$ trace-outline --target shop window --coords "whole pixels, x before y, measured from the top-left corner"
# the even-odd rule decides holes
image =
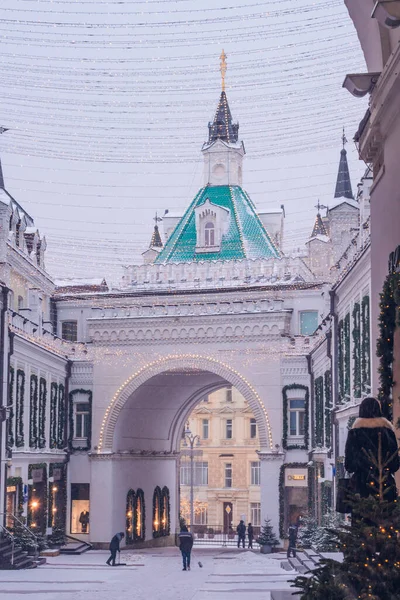
[[[259,527],[261,524],[261,504],[259,503],[251,503],[250,506],[250,521],[254,528],[255,527]]]
[[[257,436],[257,425],[256,420],[255,418],[251,418],[250,421],[250,437],[251,439],[255,439]]]
[[[89,518],[90,510],[90,483],[75,483],[71,485],[71,533],[74,534],[80,533],[85,534],[89,534],[90,524]]]
[[[65,494],[65,466],[61,464],[50,464],[50,475],[54,481],[49,481],[49,496],[48,500],[49,504],[48,519],[48,526],[53,528],[58,528],[65,531],[65,517],[66,519],[64,502]]]
[[[304,436],[305,430],[305,399],[293,399],[289,401],[289,436]]]
[[[251,485],[260,485],[260,472],[261,474],[260,467],[260,461],[254,461],[256,462],[251,462]]]
[[[29,465],[28,471],[31,482],[28,486],[28,508],[27,523],[29,527],[38,533],[45,533],[46,529],[46,522],[47,504],[46,500],[47,474],[47,467],[39,464],[37,465]]]
[[[207,419],[203,419],[202,422],[202,438],[204,439],[208,439],[209,437],[209,420]]]
[[[318,326],[318,311],[300,311],[300,335],[312,335],[316,330]]]
[[[232,464],[230,463],[226,463],[225,466],[225,488],[231,488],[232,486]]]
[[[204,461],[194,461],[193,466],[193,477],[195,486],[208,485],[208,462]],[[181,463],[180,475],[180,481],[181,485],[191,485],[191,466],[190,461],[185,461]]]
[[[65,341],[76,342],[77,340],[77,321],[66,321],[62,322],[62,339],[67,340]]]
[[[225,438],[228,439],[232,439],[233,435],[233,423],[232,419],[227,419],[225,423]]]
[[[75,421],[74,438],[88,438],[89,434],[90,422],[90,403],[77,403],[75,406]]]

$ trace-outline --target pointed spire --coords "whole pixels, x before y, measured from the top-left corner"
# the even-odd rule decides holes
[[[5,189],[4,179],[1,161],[1,158],[0,160],[0,189]],[[1,126],[0,127],[0,135],[8,131],[8,129]]]
[[[158,222],[162,221],[162,219],[158,217],[157,212],[154,218],[155,224],[150,244],[150,248],[157,247],[162,249],[163,245],[159,231],[158,224]]]
[[[325,206],[320,204],[319,199],[316,207],[318,212],[317,213],[313,229],[311,236],[311,238],[315,237],[318,235],[328,236],[327,230],[325,225],[322,220],[320,212],[321,209],[325,209],[327,207]]]
[[[337,198],[342,198],[354,199],[353,195],[348,164],[347,157],[347,153],[345,149],[345,145],[347,141],[344,128],[343,127],[342,141],[343,147],[341,153],[338,173],[334,197]]]
[[[209,138],[208,143],[212,143],[219,139],[229,143],[236,143],[238,140],[239,123],[235,124],[232,121],[232,117],[228,103],[225,88],[225,77],[227,69],[227,64],[226,60],[227,56],[223,50],[220,57],[221,85],[222,89],[219,101],[213,122],[208,124],[209,132]]]

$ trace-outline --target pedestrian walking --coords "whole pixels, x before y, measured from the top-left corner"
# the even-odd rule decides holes
[[[248,548],[253,548],[254,531],[253,527],[251,523],[248,523],[247,531],[248,537]]]
[[[240,547],[241,542],[244,549],[245,547],[245,543],[246,527],[243,520],[240,520],[240,521],[237,527],[238,540],[237,544],[239,549]]]
[[[183,571],[190,570],[191,555],[191,551],[193,546],[193,533],[189,532],[187,527],[184,524],[181,528],[181,531],[178,536],[179,540],[179,545],[182,556],[183,566]]]
[[[287,559],[288,557],[289,559],[292,552],[294,559],[296,555],[297,535],[298,531],[297,527],[294,523],[289,526],[289,532],[288,530],[289,537],[289,541],[287,553]]]
[[[126,536],[123,532],[118,532],[120,533],[115,534],[112,539],[109,546],[109,551],[110,549],[111,554],[109,558],[106,562],[109,566],[115,566],[116,555],[118,551],[119,553],[120,551],[120,544],[121,540]]]

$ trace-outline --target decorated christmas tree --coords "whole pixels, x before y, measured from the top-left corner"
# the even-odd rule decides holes
[[[271,523],[270,519],[265,519],[265,523],[261,528],[259,536],[257,540],[257,544],[264,546],[264,545],[274,547],[278,545],[279,541],[273,531],[273,527]]]

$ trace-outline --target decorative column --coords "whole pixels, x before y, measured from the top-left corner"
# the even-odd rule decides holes
[[[273,451],[269,450],[265,451],[261,450],[258,454],[261,464],[261,527],[266,519],[270,519],[275,532],[279,537],[279,482],[280,468],[284,461],[285,453],[279,450]]]

